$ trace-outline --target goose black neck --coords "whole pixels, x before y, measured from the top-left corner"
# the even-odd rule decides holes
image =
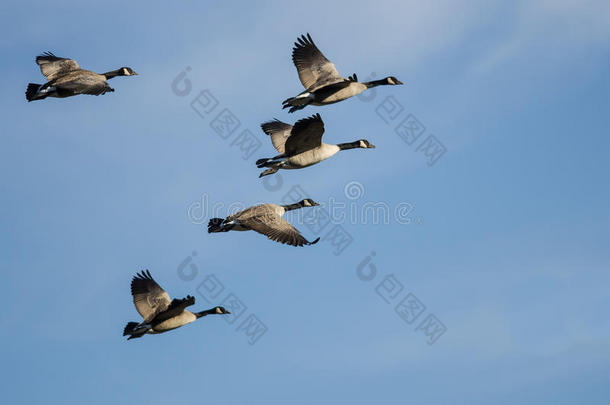
[[[379,85],[387,85],[388,83],[386,79],[379,79],[381,80],[376,80],[364,83],[368,89],[369,88],[375,87]]]
[[[121,69],[117,69],[117,70],[107,72],[102,74],[102,75],[106,77],[106,79],[110,79],[117,76],[121,75]]]
[[[206,316],[212,314],[217,314],[216,309],[214,308],[211,309],[202,311],[195,313],[196,317],[198,318]]]
[[[285,205],[283,206],[286,211],[288,211],[302,208],[302,205],[299,203],[295,203],[293,204]]]
[[[337,145],[340,149],[341,150],[346,150],[350,149],[359,148],[360,146],[360,142],[358,141],[353,141],[355,142],[337,144]]]

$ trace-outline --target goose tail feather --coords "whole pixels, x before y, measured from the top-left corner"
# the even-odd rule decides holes
[[[211,218],[208,224],[208,233],[225,232],[229,231],[231,227],[226,227],[224,221],[225,223],[225,220],[221,218]]]
[[[42,85],[33,83],[29,83],[27,87],[25,95],[26,95],[26,99],[29,103],[30,102],[34,100],[45,98],[43,97],[37,97],[39,89],[43,86]]]

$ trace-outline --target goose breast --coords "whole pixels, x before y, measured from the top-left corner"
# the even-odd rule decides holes
[[[306,167],[320,162],[324,160],[329,158],[338,152],[341,149],[336,145],[332,145],[323,143],[322,145],[318,147],[301,153],[296,155],[289,158],[285,167],[291,169],[296,169]]]
[[[328,91],[323,88],[316,91],[315,94],[315,101],[311,104],[318,105],[322,105],[335,103],[341,101],[359,94],[368,88],[364,84],[357,82],[351,82],[349,86],[339,89],[328,89]]]
[[[198,318],[192,312],[185,310],[180,314],[176,316],[166,320],[154,326],[153,329],[156,332],[163,332],[171,330],[185,325],[189,323],[193,322]]]

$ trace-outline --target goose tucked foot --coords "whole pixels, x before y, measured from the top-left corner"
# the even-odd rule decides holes
[[[286,104],[281,108],[285,109],[290,107],[289,112],[290,113],[292,113],[298,110],[304,109],[307,104],[303,105],[297,105],[295,106],[290,104]]]
[[[270,158],[260,159],[256,161],[256,164],[258,168],[268,167],[272,167],[276,165],[282,165],[287,161],[285,160],[287,159],[274,157],[275,158]]]
[[[256,166],[259,168],[265,167],[267,163],[268,163],[274,160],[271,158],[264,158],[256,161]]]
[[[260,178],[264,176],[276,173],[280,168],[281,166],[282,165],[278,164],[263,172],[259,175],[259,179]]]
[[[304,92],[294,97],[289,98],[283,101],[283,109],[290,107],[289,112],[291,113],[298,110],[302,109],[314,101],[314,95],[308,92]]]
[[[141,337],[147,333],[150,329],[150,325],[144,323],[128,322],[124,329],[123,336],[129,336],[128,340]]]

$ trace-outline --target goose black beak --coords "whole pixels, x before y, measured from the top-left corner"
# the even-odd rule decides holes
[[[230,314],[232,313],[227,310],[224,311],[226,311],[225,314]]]
[[[398,80],[396,82],[397,85],[403,85],[404,83]]]
[[[132,74],[133,75],[138,75],[138,73],[134,71]],[[401,82],[401,84],[402,84],[402,83]]]

